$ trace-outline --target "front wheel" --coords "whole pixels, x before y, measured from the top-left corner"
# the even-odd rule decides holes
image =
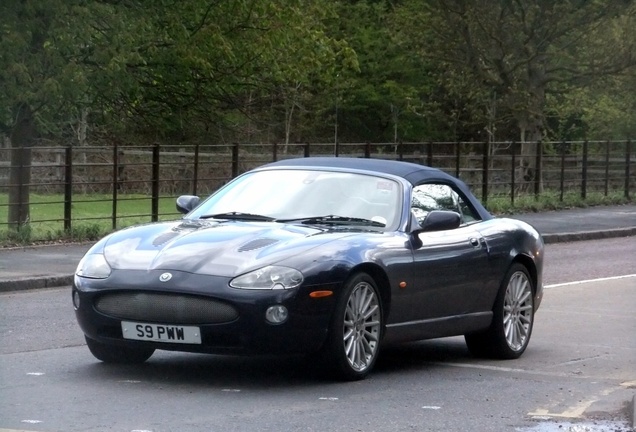
[[[493,321],[488,329],[483,332],[468,334],[464,336],[470,352],[477,356],[504,359],[514,359],[520,357],[525,350],[529,342],[533,327],[534,317],[534,289],[532,281],[525,266],[516,263],[511,266],[503,280],[493,310]]]
[[[323,349],[324,354],[338,376],[346,380],[359,380],[365,378],[371,371],[378,357],[383,318],[381,303],[378,290],[373,279],[366,272],[355,275],[345,284],[344,291],[337,304],[330,328],[328,338]]]
[[[105,344],[89,338],[85,336],[85,338],[88,348],[95,358],[106,363],[125,364],[139,364],[144,362],[150,358],[154,352],[154,349],[145,347],[139,348],[133,348],[115,345]]]

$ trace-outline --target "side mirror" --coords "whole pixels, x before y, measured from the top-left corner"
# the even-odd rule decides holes
[[[430,212],[426,217],[419,228],[414,231],[415,235],[425,232],[439,231],[455,229],[459,227],[461,223],[461,219],[458,213],[451,211],[446,211],[436,210]]]
[[[189,213],[193,209],[199,204],[201,200],[198,196],[186,195],[182,195],[177,198],[176,203],[176,208],[180,213],[185,214]]]

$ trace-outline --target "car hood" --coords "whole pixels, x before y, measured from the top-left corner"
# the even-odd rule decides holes
[[[103,252],[106,259],[113,269],[139,270],[169,270],[229,277],[233,277],[260,267],[276,263],[291,256],[295,257],[311,249],[353,234],[349,231],[321,229],[317,227],[257,222],[190,220],[175,221],[143,225],[119,231],[104,239]]]

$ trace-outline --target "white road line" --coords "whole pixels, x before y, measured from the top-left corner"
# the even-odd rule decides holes
[[[586,283],[599,282],[605,281],[616,280],[636,277],[636,274],[631,274],[627,275],[602,278],[585,280],[569,282],[565,283],[554,284],[544,285],[545,289],[567,286],[582,284]]]
[[[11,429],[6,429],[0,428],[0,432],[36,432],[34,431],[21,430]]]
[[[585,380],[612,380],[612,377],[593,375],[576,374],[571,372],[558,372],[545,370],[510,368],[483,364],[466,363],[446,362],[432,361],[426,363],[429,364],[445,367],[451,367],[471,369],[486,370],[497,372],[548,377],[580,379]]]

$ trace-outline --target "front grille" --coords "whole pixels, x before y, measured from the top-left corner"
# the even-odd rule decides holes
[[[128,292],[105,294],[97,298],[94,304],[97,311],[110,316],[121,319],[156,322],[168,324],[214,324],[230,322],[238,318],[238,311],[230,305],[209,298],[186,295],[178,295],[158,293]]]

